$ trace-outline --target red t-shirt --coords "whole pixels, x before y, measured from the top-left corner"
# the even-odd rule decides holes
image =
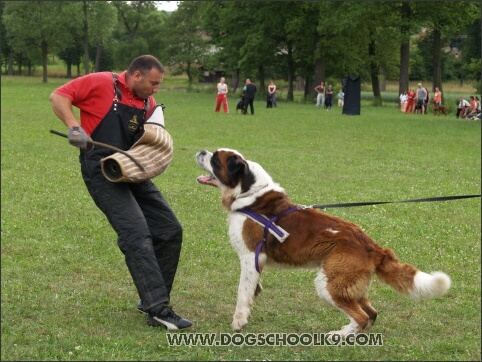
[[[113,77],[111,72],[96,72],[75,79],[56,89],[54,92],[71,100],[72,105],[80,109],[81,126],[89,136],[107,114],[112,106],[114,97],[114,86]],[[118,76],[118,86],[122,93],[122,99],[117,100],[119,103],[140,109],[144,108],[144,100],[136,97],[131,93],[126,85],[126,70]],[[156,105],[154,97],[150,95],[149,100],[149,110],[147,116],[148,117]]]

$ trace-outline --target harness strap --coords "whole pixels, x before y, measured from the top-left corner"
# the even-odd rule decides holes
[[[275,224],[276,220],[280,217],[300,209],[296,205],[295,207],[290,208],[275,216],[270,219],[263,215],[261,215],[249,209],[240,209],[235,211],[239,212],[244,213],[255,221],[264,226],[263,238],[257,245],[255,252],[255,267],[257,272],[260,273],[259,260],[259,255],[269,233],[270,232],[282,243],[289,235],[288,233]],[[283,236],[283,238],[277,237],[279,236]]]
[[[256,248],[255,253],[255,267],[257,272],[260,273],[259,260],[259,255],[263,246],[264,246],[264,239],[260,242],[259,242]]]
[[[264,227],[266,232],[266,226],[269,225],[267,230],[281,242],[282,242],[290,235],[285,230],[278,226],[264,215],[259,214],[249,209],[239,209],[235,211],[245,214],[260,225]]]

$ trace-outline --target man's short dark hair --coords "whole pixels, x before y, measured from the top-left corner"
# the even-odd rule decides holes
[[[156,68],[159,72],[164,73],[164,67],[157,58],[151,55],[143,55],[134,59],[131,63],[127,71],[129,74],[133,74],[136,71],[140,71],[144,75],[148,73],[152,68]]]

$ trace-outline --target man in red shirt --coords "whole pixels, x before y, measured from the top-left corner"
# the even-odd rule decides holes
[[[151,179],[139,183],[119,182],[110,182],[102,173],[100,160],[114,153],[111,149],[94,147],[87,142],[89,137],[94,141],[105,143],[127,151],[142,134],[144,122],[157,104],[152,94],[157,93],[164,76],[164,67],[154,56],[144,55],[133,60],[128,69],[120,74],[105,72],[89,74],[71,81],[55,90],[49,97],[54,113],[69,128],[68,137],[71,144],[80,148],[80,159],[82,177],[92,198],[101,211],[103,211],[118,236],[118,245],[125,257],[125,261],[141,300],[137,308],[147,314],[147,324],[153,326],[163,326],[168,329],[180,329],[190,327],[193,323],[178,316],[169,305],[171,290],[178,264],[182,242],[182,227],[172,210]],[[72,105],[80,109],[80,124],[73,112]]]

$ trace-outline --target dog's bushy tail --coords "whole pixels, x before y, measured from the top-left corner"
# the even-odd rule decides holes
[[[383,249],[384,256],[376,269],[379,279],[393,288],[400,293],[407,295],[414,299],[429,298],[434,298],[446,294],[451,284],[449,276],[442,272],[434,272],[430,274],[421,271],[409,264],[401,264],[391,249]]]

